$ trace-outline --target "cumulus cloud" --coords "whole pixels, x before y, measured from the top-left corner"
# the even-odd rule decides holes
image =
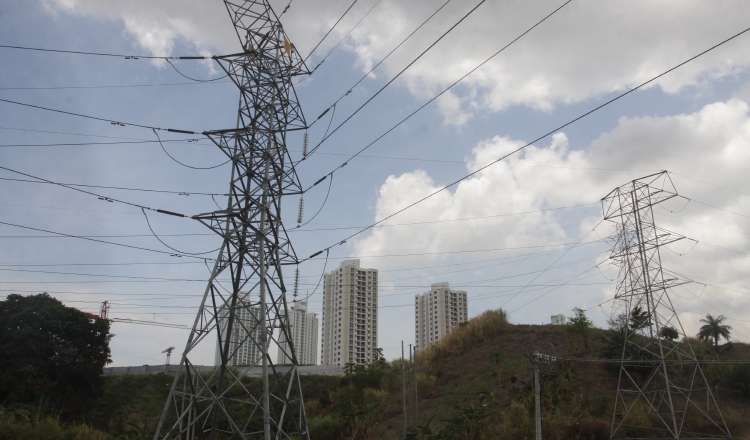
[[[561,103],[573,103],[636,85],[745,28],[750,12],[742,0],[711,2],[692,0],[666,3],[647,0],[620,0],[616,1],[576,0],[464,81],[455,94],[442,100],[439,106],[447,122],[459,125],[467,121],[474,106],[496,112],[516,104],[546,111]],[[44,0],[51,9],[105,20],[120,21],[137,43],[154,54],[164,55],[179,38],[201,49],[228,51],[236,49],[236,37],[229,25],[225,9],[220,1],[185,0],[177,3],[165,0]],[[420,98],[430,97],[463,75],[560,5],[560,1],[527,2],[516,0],[508,2],[487,2],[404,74],[404,83],[412,93]],[[407,1],[382,0],[351,34],[342,47],[354,53],[361,68],[366,72],[440,6],[428,0]],[[686,87],[705,84],[711,80],[744,71],[750,62],[750,52],[742,50],[742,41],[736,41],[675,71],[655,84],[668,93],[677,93]],[[308,53],[347,7],[331,0],[294,2],[281,20],[301,53]],[[375,74],[394,75],[475,5],[464,2],[452,2],[389,59]],[[313,58],[313,63],[342,38],[371,7],[372,2],[354,6]],[[278,13],[286,6],[286,1],[274,0],[272,4]],[[469,96],[478,91],[476,100]]]
[[[565,134],[558,132],[547,146],[532,146],[506,160],[484,170],[387,222],[393,225],[377,229],[355,243],[355,255],[387,255],[419,249],[425,251],[408,262],[401,259],[380,261],[382,269],[470,261],[469,256],[440,252],[473,249],[509,248],[577,241],[601,220],[601,208],[596,206],[588,211],[540,211],[547,208],[594,203],[613,189],[654,170],[670,170],[678,192],[691,199],[672,200],[654,209],[659,226],[696,240],[676,243],[662,253],[665,266],[699,282],[710,284],[700,298],[702,285],[696,284],[677,293],[676,300],[685,311],[704,310],[714,314],[723,313],[734,317],[750,310],[750,303],[743,288],[729,287],[722,282],[737,286],[750,285],[746,269],[750,257],[716,248],[723,247],[746,253],[750,251],[747,233],[747,214],[750,210],[750,196],[715,186],[746,190],[746,166],[750,157],[750,106],[742,100],[733,99],[708,105],[694,113],[663,117],[622,118],[616,127],[583,148],[572,148]],[[390,176],[380,187],[376,212],[376,221],[441,188],[445,184],[420,169],[397,176]],[[524,145],[525,141],[496,136],[479,143],[473,150],[467,166],[470,172]],[[613,294],[612,287],[588,289],[590,301],[600,301]],[[470,221],[436,223],[432,221],[476,218]],[[521,216],[497,216],[502,214],[537,211]],[[605,236],[612,227],[601,227],[597,231]],[[568,223],[580,226],[580,230],[565,227]]]

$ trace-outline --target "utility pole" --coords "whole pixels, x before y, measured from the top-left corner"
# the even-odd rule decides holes
[[[240,92],[236,127],[203,132],[232,163],[227,208],[192,216],[224,239],[180,362],[179,367],[153,439],[202,438],[296,438],[309,439],[303,397],[287,313],[286,287],[281,268],[298,262],[281,219],[282,196],[301,194],[302,188],[286,145],[287,132],[307,129],[292,83],[295,77],[309,73],[301,57],[289,40],[268,0],[224,0],[239,43],[233,54],[213,57]],[[242,347],[260,354],[246,362],[262,368],[262,391],[252,391],[230,367]],[[214,341],[217,345],[219,363],[210,375],[201,374],[193,363],[192,354],[206,351],[206,345]],[[279,373],[268,353],[270,343],[279,344],[279,340],[288,341],[280,347],[293,365],[286,374]],[[274,335],[274,328],[280,328],[280,336]]]
[[[413,400],[412,390],[413,386],[413,375],[412,352],[412,344],[409,344],[409,369],[408,373],[409,391],[409,400]],[[413,415],[413,410],[411,402],[410,401],[409,410],[409,426],[414,426]]]
[[[419,425],[419,411],[418,388],[418,376],[416,356],[416,345],[413,349],[414,357],[413,373],[414,391],[414,399],[415,405],[414,403],[415,419],[415,425]]]
[[[534,367],[535,395],[535,422],[536,440],[542,440],[541,409],[541,388],[539,374],[540,376],[540,366],[543,365],[548,366],[550,362],[556,361],[556,357],[544,354],[542,354],[535,350],[531,353],[527,355],[531,361]]]
[[[659,248],[685,238],[657,227],[654,220],[653,206],[679,196],[666,170],[630,182],[614,190],[602,199],[604,219],[616,223],[615,244],[609,258],[620,267],[615,296],[615,314],[619,307],[623,321],[624,340],[618,385],[611,427],[611,438],[615,437],[632,412],[639,411],[650,414],[657,428],[668,432],[668,438],[684,438],[681,433],[687,419],[701,421],[708,435],[720,438],[732,438],[669,296],[669,289],[689,282],[662,268]],[[681,336],[674,341],[663,336],[665,327],[674,330]],[[706,408],[696,399],[706,394]]]
[[[402,347],[402,360],[401,364],[402,368],[402,394],[403,422],[403,438],[406,439],[407,416],[406,397],[406,385],[405,366],[404,347],[404,343],[402,339],[401,343]]]

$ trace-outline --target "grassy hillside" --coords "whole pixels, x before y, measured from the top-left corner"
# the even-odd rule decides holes
[[[412,415],[409,437],[415,439],[457,439],[534,438],[533,368],[526,355],[534,349],[563,358],[589,359],[594,361],[560,360],[550,365],[543,391],[543,431],[545,439],[608,439],[618,375],[618,363],[598,360],[607,352],[606,331],[594,329],[589,337],[589,354],[585,350],[583,340],[560,326],[509,325],[502,311],[490,311],[453,330],[446,338],[424,350],[418,357],[419,421]],[[302,381],[312,439],[399,439],[403,431],[401,365],[399,360],[360,369],[345,377],[303,376]],[[20,410],[0,409],[0,439],[12,438],[141,439],[151,437],[172,379],[164,375],[107,377],[106,393],[87,419],[78,423],[60,424],[54,416]],[[705,363],[705,372],[734,438],[750,437],[750,364]],[[750,346],[738,343],[721,345],[717,355],[710,346],[692,341],[699,357],[704,360],[750,360]],[[636,411],[620,434],[624,437],[656,438],[665,433],[655,429],[646,412]],[[691,419],[684,431],[705,432],[705,428]],[[254,386],[258,379],[248,379],[248,386]]]

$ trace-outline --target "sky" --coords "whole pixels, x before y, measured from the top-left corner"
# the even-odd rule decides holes
[[[300,296],[309,297],[310,309],[321,313],[321,275],[350,257],[380,271],[378,341],[389,360],[400,355],[400,344],[414,343],[414,297],[439,281],[468,292],[469,316],[502,307],[513,324],[543,324],[554,314],[572,315],[574,306],[584,309],[597,326],[607,327],[619,269],[609,260],[614,224],[603,220],[601,198],[620,185],[665,169],[680,196],[654,208],[655,224],[685,237],[661,251],[662,266],[692,281],[669,292],[687,334],[696,334],[705,314],[726,316],[734,340],[750,342],[750,222],[750,52],[748,31],[615,101],[609,101],[747,29],[750,11],[742,1],[479,1],[315,0],[271,1],[292,43],[304,57],[312,75],[298,79],[295,87],[307,122],[310,146],[321,145],[297,170],[305,188],[348,161],[328,179],[304,195],[306,225],[289,233],[300,259],[327,248],[331,250],[301,264]],[[130,124],[195,131],[234,127],[238,93],[213,60],[177,60],[170,64],[141,56],[218,55],[241,50],[222,1],[33,0],[25,2],[4,1],[0,13],[0,45],[139,56],[135,59],[0,48],[0,99],[100,118],[93,119],[0,101],[0,295],[46,292],[70,306],[94,313],[108,300],[112,317],[192,325],[211,270],[199,257],[215,257],[221,239],[193,220],[147,211],[147,219],[138,205],[192,215],[212,211],[225,202],[230,171],[221,152],[201,135],[161,134],[163,149],[153,131]],[[188,330],[113,322],[112,366],[161,364],[165,347],[184,347]],[[296,227],[299,196],[286,196],[282,202],[287,230]],[[294,133],[287,146],[293,158],[302,157],[302,134]],[[211,364],[214,346],[206,342],[192,362]],[[347,237],[389,216],[380,226]],[[294,270],[288,268],[284,275],[291,286]]]

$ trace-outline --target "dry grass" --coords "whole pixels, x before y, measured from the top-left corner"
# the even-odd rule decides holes
[[[508,327],[507,313],[501,309],[487,311],[464,324],[453,328],[444,338],[428,346],[417,354],[417,361],[422,362],[430,362],[444,360],[458,355],[495,337]]]

